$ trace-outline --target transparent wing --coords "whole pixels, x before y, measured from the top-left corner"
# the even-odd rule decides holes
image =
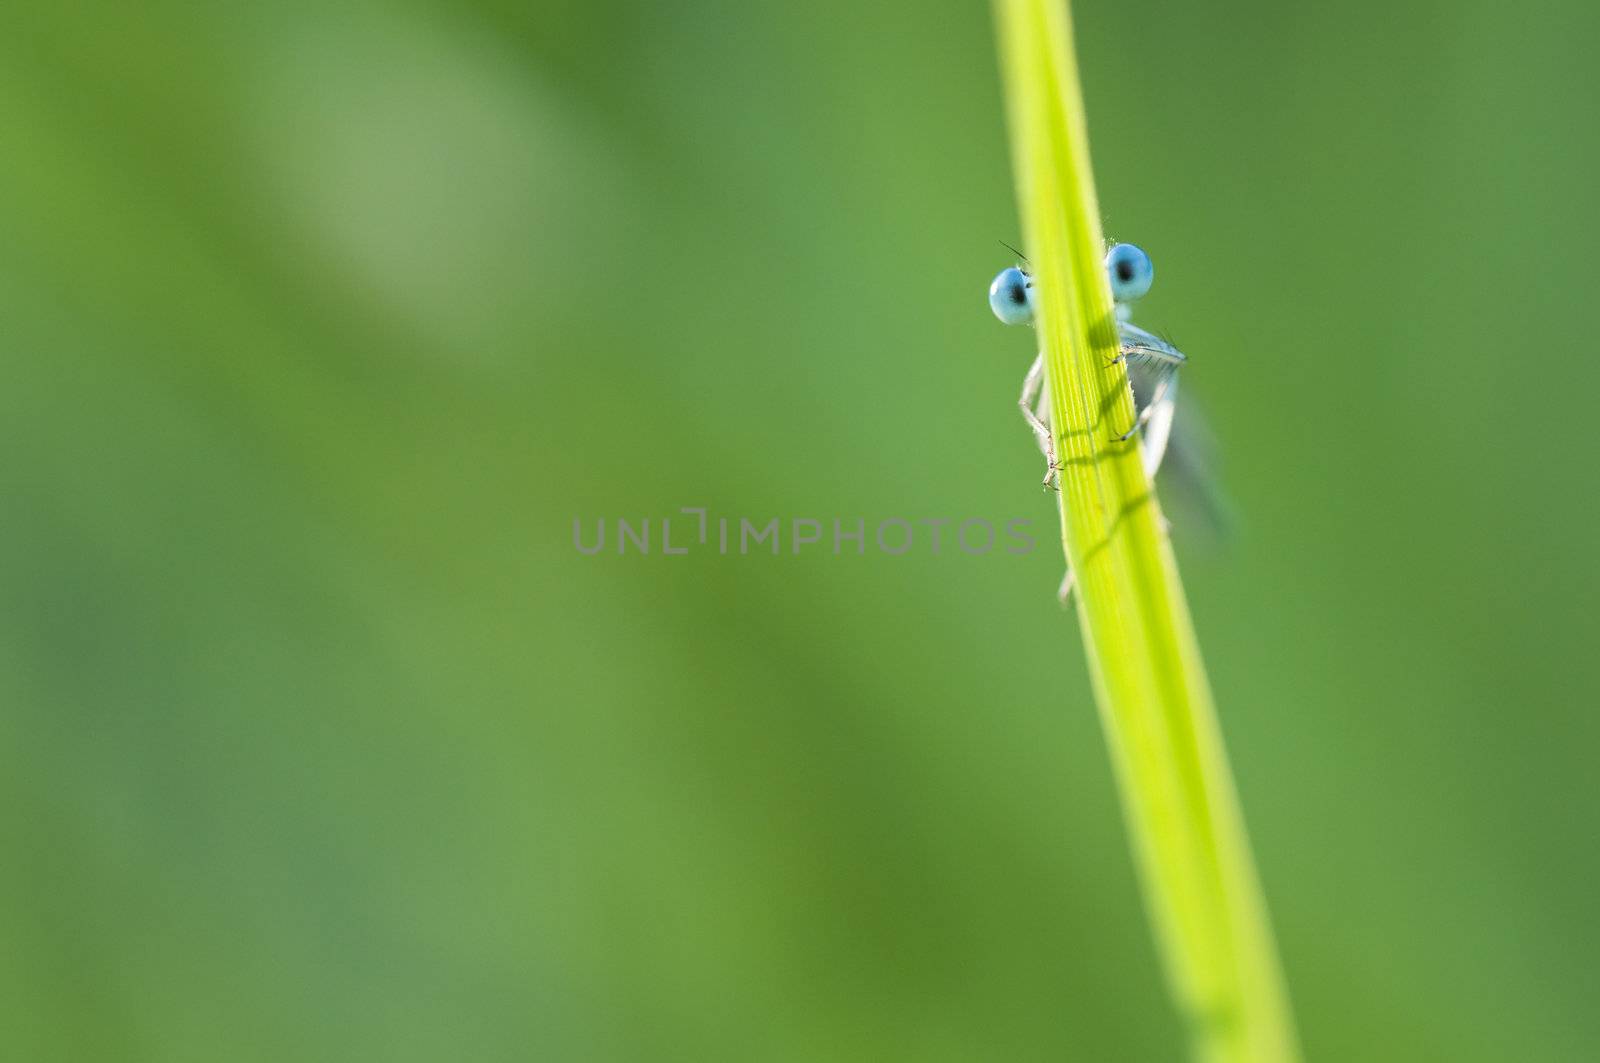
[[[1225,543],[1234,538],[1238,525],[1237,513],[1220,484],[1217,446],[1203,413],[1192,395],[1186,395],[1182,408],[1176,412],[1158,484],[1164,509],[1178,534],[1187,542],[1208,540],[1215,544]]]
[[[1178,406],[1178,371],[1186,362],[1185,356],[1169,342],[1129,322],[1120,322],[1119,335],[1136,405],[1145,426],[1141,431],[1141,452],[1147,472],[1157,478],[1165,508],[1186,538],[1230,539],[1237,522],[1232,508],[1216,477],[1218,447],[1203,415],[1190,394]]]
[[[1186,361],[1185,356],[1169,343],[1128,322],[1118,325],[1121,356],[1126,366],[1140,423],[1140,448],[1147,474],[1154,477],[1162,465],[1169,445],[1178,396],[1178,373]]]

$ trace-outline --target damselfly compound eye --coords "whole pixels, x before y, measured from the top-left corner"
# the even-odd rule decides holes
[[[1114,299],[1117,303],[1127,303],[1138,299],[1147,293],[1152,285],[1154,273],[1152,261],[1145,251],[1133,244],[1117,244],[1108,251],[1104,259]]]
[[[989,297],[991,309],[999,320],[1008,325],[1025,324],[1031,322],[1033,317],[1033,293],[1028,275],[1016,267],[1009,267],[999,273],[990,286]]]

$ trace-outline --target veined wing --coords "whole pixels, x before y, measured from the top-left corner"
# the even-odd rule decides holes
[[[1136,410],[1143,425],[1140,431],[1140,448],[1147,475],[1154,477],[1162,465],[1170,442],[1178,392],[1178,371],[1186,361],[1185,356],[1170,343],[1128,322],[1119,322],[1120,353],[1133,390]]]

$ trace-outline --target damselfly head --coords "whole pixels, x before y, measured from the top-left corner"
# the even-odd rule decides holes
[[[1034,315],[1033,291],[1030,276],[1018,267],[1008,267],[996,276],[989,289],[989,300],[992,311],[999,320],[1008,325],[1030,324]]]
[[[1105,263],[1115,303],[1127,303],[1137,300],[1148,292],[1152,284],[1154,275],[1153,264],[1149,256],[1142,248],[1132,244],[1120,243],[1110,248],[1105,257]]]

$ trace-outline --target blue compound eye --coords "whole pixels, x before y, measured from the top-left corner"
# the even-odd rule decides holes
[[[1148,292],[1153,282],[1153,264],[1147,253],[1136,245],[1128,244],[1117,244],[1108,251],[1104,260],[1114,299],[1118,303],[1127,303],[1138,299]]]
[[[989,287],[989,300],[992,311],[999,320],[1008,325],[1027,324],[1033,320],[1033,296],[1029,277],[1020,268],[1010,267],[1000,272]]]

